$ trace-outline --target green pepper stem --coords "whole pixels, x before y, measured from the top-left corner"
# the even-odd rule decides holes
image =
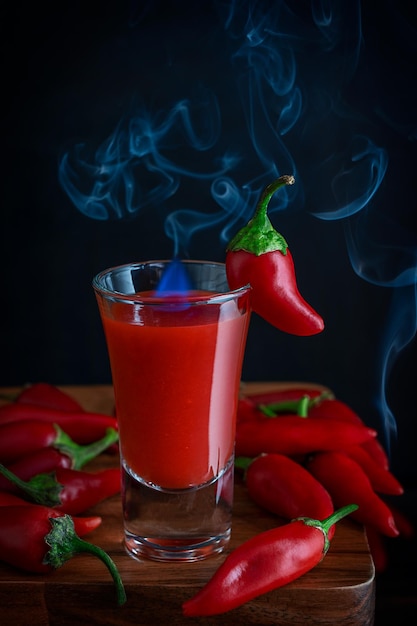
[[[13,484],[17,487],[32,501],[38,504],[52,507],[61,504],[60,496],[63,486],[57,481],[54,473],[49,474],[43,473],[33,477],[28,481],[24,481],[2,464],[0,464],[0,473],[4,476]]]
[[[304,418],[308,417],[308,412],[310,404],[310,398],[307,394],[300,399],[299,404],[297,411],[297,415]]]
[[[57,433],[57,438],[52,446],[72,459],[72,469],[81,469],[86,463],[95,458],[119,439],[117,430],[113,428],[108,428],[105,434],[102,438],[87,445],[80,445],[75,442],[56,424],[53,425]]]
[[[357,504],[349,504],[339,509],[334,512],[328,517],[321,521],[322,526],[327,533],[330,527],[359,508]]]
[[[253,458],[249,457],[240,456],[235,458],[235,462],[234,463],[236,468],[244,470],[246,473],[246,471],[253,460]]]
[[[268,217],[267,212],[268,206],[272,196],[279,188],[285,185],[292,185],[295,181],[294,177],[289,175],[283,175],[268,185],[263,191],[256,207],[254,215],[250,221],[234,236],[227,247],[227,251],[234,251],[243,250],[259,256],[268,252],[279,251],[286,256],[288,246],[287,242],[282,235],[275,230]]]
[[[301,521],[308,526],[314,527],[322,531],[325,538],[323,551],[324,555],[328,551],[330,544],[328,537],[328,532],[331,527],[343,518],[355,511],[359,508],[357,504],[349,504],[335,511],[329,516],[323,520],[319,520],[303,517],[297,518],[292,521]]]
[[[284,400],[277,402],[266,404],[260,404],[257,408],[265,415],[269,417],[277,417],[278,413],[288,412],[295,413],[302,417],[308,417],[308,411],[313,407],[317,405],[322,401],[328,399],[334,399],[334,394],[330,391],[325,390],[319,395],[313,398],[312,398],[307,394],[295,400]]]
[[[65,516],[54,518],[50,518],[52,529],[45,537],[45,541],[50,547],[44,558],[44,563],[56,569],[75,555],[81,553],[89,553],[100,559],[105,565],[109,571],[116,586],[117,601],[120,606],[126,602],[126,595],[122,579],[114,562],[108,554],[101,548],[82,539],[76,534],[74,524],[70,515],[63,515]]]
[[[266,215],[268,208],[269,203],[272,197],[278,189],[285,185],[292,185],[296,182],[294,176],[290,175],[283,175],[265,187],[258,202],[255,212],[255,216],[261,214]]]

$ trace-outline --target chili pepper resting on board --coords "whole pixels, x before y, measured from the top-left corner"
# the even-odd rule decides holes
[[[47,508],[51,513],[51,517],[56,517],[57,512],[60,512],[50,507],[42,507],[42,505],[35,504],[31,504],[15,495],[8,493],[0,492],[0,508],[2,508],[1,514],[6,516],[8,507],[23,506],[29,511],[28,507]],[[102,518],[99,516],[88,516],[83,517],[73,517],[74,524],[76,533],[80,536],[83,536],[99,527],[102,522]],[[61,515],[65,515],[64,514],[61,510]]]
[[[57,424],[35,420],[12,422],[5,424],[0,424],[0,462],[9,463],[42,449],[51,447],[70,457],[74,468],[79,468],[97,456],[118,440],[118,432],[110,427],[103,438],[88,445],[83,446],[74,442]]]
[[[238,408],[238,419],[260,418],[262,414],[269,417],[273,417],[284,411],[294,412],[304,417],[328,419],[334,421],[343,421],[361,425],[365,425],[362,419],[345,403],[334,398],[331,391],[325,389],[321,391],[305,389],[295,390],[288,389],[283,392],[273,392],[251,395],[241,399]],[[359,444],[374,460],[384,470],[389,471],[388,458],[382,446],[376,437]],[[392,481],[387,475],[385,480],[388,484],[385,488],[389,489],[388,493],[397,493],[401,487],[396,480]],[[239,418],[239,408],[244,417]],[[304,412],[300,411],[304,404]],[[383,473],[379,472],[381,478]],[[367,460],[363,457],[364,463]]]
[[[60,467],[70,468],[72,464],[71,458],[52,448],[46,448],[37,451],[8,465],[7,469],[24,481],[29,480],[34,476],[40,474],[53,472]],[[0,470],[0,491],[16,492],[16,488],[4,476]]]
[[[332,499],[324,487],[303,466],[286,456],[278,454],[264,454],[252,460],[245,460],[240,457],[236,458],[236,465],[241,468],[246,466],[245,481],[249,496],[255,503],[278,516],[288,520],[300,517],[307,517],[315,519],[324,519],[330,516],[334,511]],[[329,533],[333,534],[334,528],[330,528]]]
[[[379,493],[390,495],[401,495],[404,493],[404,489],[401,484],[393,474],[387,469],[378,464],[374,457],[363,447],[359,445],[346,448],[346,454],[360,465],[367,475],[374,490]]]
[[[324,324],[321,316],[301,297],[297,285],[293,259],[285,239],[273,227],[267,215],[268,204],[273,194],[283,185],[292,185],[295,181],[293,176],[283,175],[265,188],[257,205],[254,217],[235,236],[228,245],[226,255],[226,271],[230,289],[238,289],[249,283],[252,289],[251,300],[252,309],[269,323],[287,333],[303,336],[317,334],[323,330]]]
[[[0,516],[0,560],[20,569],[34,573],[48,573],[58,568],[75,555],[81,553],[89,553],[99,558],[106,565],[116,585],[118,604],[124,604],[126,600],[125,590],[116,566],[107,553],[98,547],[81,539],[76,533],[73,520],[69,515],[62,516],[57,512],[44,507],[29,506],[15,506],[7,507],[6,514]]]
[[[367,475],[358,463],[343,452],[332,452],[316,453],[308,462],[307,469],[320,481],[330,494],[336,506],[343,506],[353,498],[358,504],[358,510],[352,513],[352,517],[364,525],[375,527],[380,533],[394,538],[399,535],[392,513],[388,506],[374,491]]]
[[[328,450],[343,449],[349,446],[360,443],[376,436],[376,432],[362,425],[340,422],[317,418],[313,420],[308,419],[291,414],[272,419],[246,421],[238,422],[236,429],[236,456],[243,456],[254,457],[264,453],[278,453],[290,456],[306,454],[321,450]]]
[[[233,551],[220,566],[206,585],[193,597],[183,604],[183,612],[185,616],[199,616],[220,614],[238,607],[260,595],[290,583],[312,569],[323,559],[329,547],[328,530],[338,521],[356,509],[356,505],[352,504],[335,512],[328,518],[322,521],[306,518],[296,519],[287,524],[259,534],[245,542]]]
[[[297,414],[301,414],[299,409],[304,403],[307,414],[311,407],[323,397],[328,397],[332,392],[325,390],[316,390],[297,388],[293,389],[288,389],[277,392],[266,392],[258,394],[241,397],[238,402],[237,419],[239,421],[262,419],[265,417],[274,417],[280,413],[285,412],[293,412]]]
[[[321,402],[313,403],[309,411],[309,416],[341,420],[359,424],[364,422],[360,416],[344,402],[335,398],[324,398]],[[386,453],[380,442],[376,438],[362,444],[363,446],[384,469],[389,469],[389,461]]]
[[[21,403],[27,403],[64,411],[75,412],[83,411],[83,409],[77,401],[57,387],[48,383],[41,383],[32,384],[25,387],[16,398],[16,402]]]
[[[119,493],[121,485],[120,468],[109,468],[96,472],[84,472],[67,468],[59,468],[52,474],[40,474],[33,477],[27,482],[22,480],[2,465],[0,465],[0,472],[9,483],[14,493],[22,493],[33,502],[47,506],[53,506],[56,510],[74,515],[82,512],[105,499]]]
[[[59,425],[65,432],[70,437],[76,442],[82,444],[87,444],[95,441],[104,436],[109,427],[117,430],[117,422],[116,418],[105,414],[82,411],[75,412],[65,411],[38,405],[14,402],[0,406],[0,425],[12,422],[18,422],[24,420],[30,420],[45,421]]]

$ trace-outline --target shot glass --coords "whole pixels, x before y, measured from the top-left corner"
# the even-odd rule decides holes
[[[178,264],[164,260],[129,264],[108,269],[98,274],[93,281],[106,340],[112,374],[118,423],[122,476],[122,504],[126,550],[132,557],[166,561],[176,560],[194,561],[222,551],[230,538],[233,495],[234,447],[238,393],[250,314],[250,287],[229,291],[224,264],[205,261],[185,261]]]

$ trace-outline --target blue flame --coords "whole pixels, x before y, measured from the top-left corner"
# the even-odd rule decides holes
[[[191,288],[191,282],[182,262],[178,258],[174,258],[169,264],[165,270],[158,285],[156,292],[157,296],[164,296],[181,295],[187,293]]]

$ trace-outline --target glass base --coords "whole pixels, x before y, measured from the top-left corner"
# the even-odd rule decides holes
[[[125,547],[128,554],[132,557],[138,559],[144,558],[156,561],[181,561],[190,562],[205,559],[215,554],[222,552],[229,542],[231,532],[230,528],[224,535],[208,538],[194,539],[192,544],[190,538],[182,540],[167,539],[165,544],[161,537],[154,538],[133,536],[125,530]]]
[[[123,506],[125,537],[125,546],[129,555],[136,559],[145,558],[158,561],[194,561],[207,558],[212,555],[222,552],[227,545],[231,534],[234,459],[230,459],[225,469],[215,480],[200,486],[181,490],[164,490],[143,482],[122,463]]]

